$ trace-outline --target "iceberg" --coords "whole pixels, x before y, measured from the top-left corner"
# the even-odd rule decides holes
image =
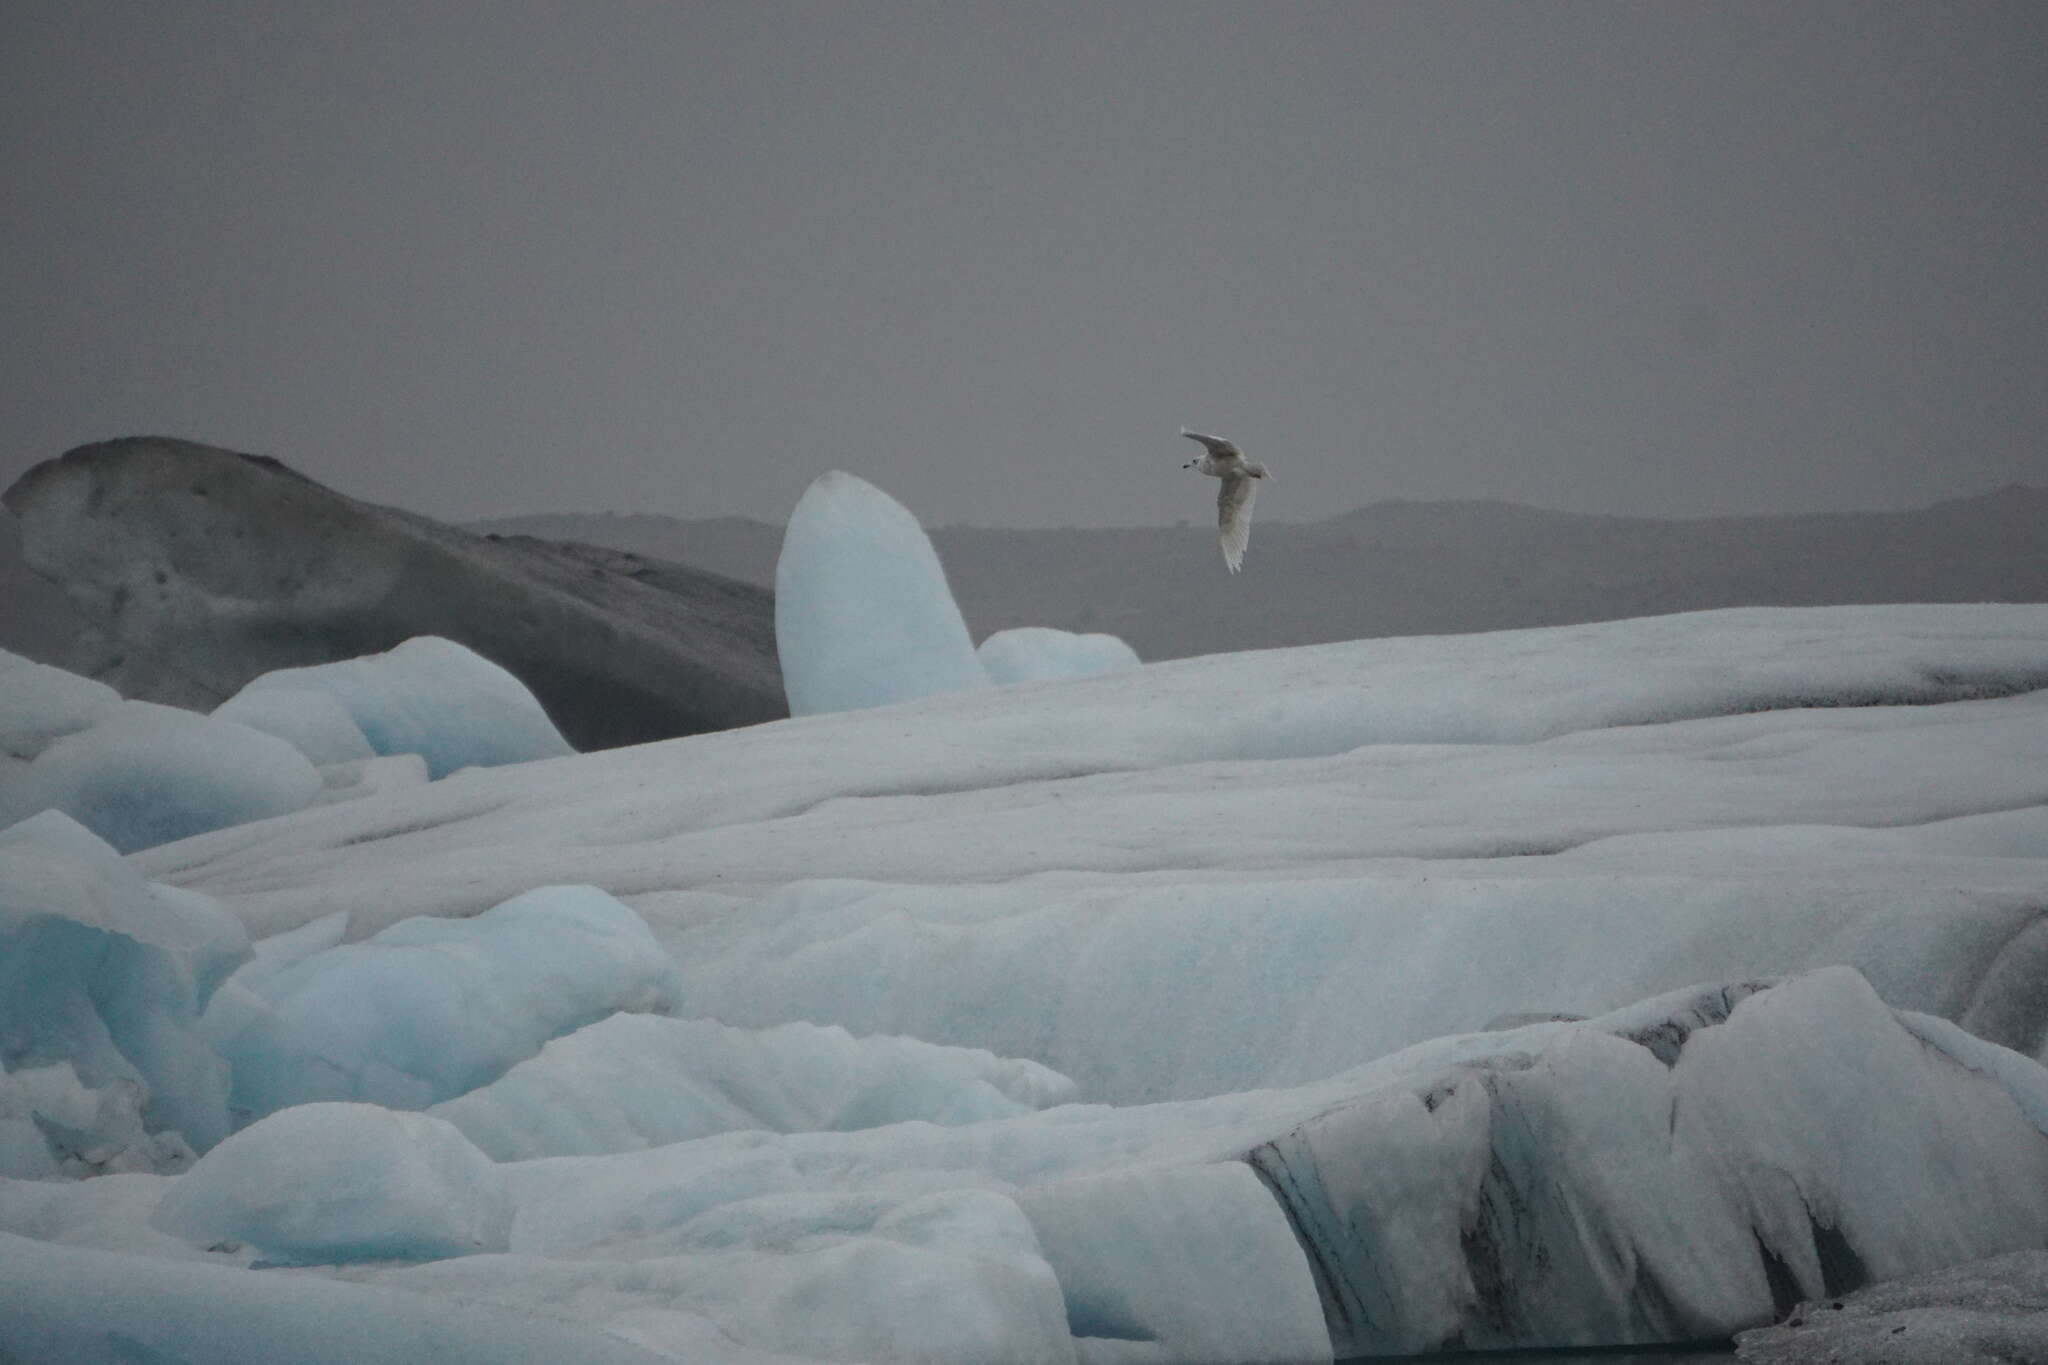
[[[416,919],[400,922],[361,942],[321,947],[313,936],[278,958],[256,958],[246,979],[231,979],[224,1009],[233,1011],[233,1026],[212,1021],[208,1028],[233,1070],[231,1105],[243,1123],[291,1106],[326,1100],[364,1100],[396,1109],[423,1109],[493,1081],[555,1037],[619,1010],[668,1009],[676,1001],[675,967],[639,917],[611,897],[590,887],[542,887],[468,920]]]
[[[573,753],[532,693],[509,672],[463,645],[436,636],[419,636],[383,653],[326,664],[273,670],[258,676],[220,706],[219,713],[258,721],[315,751],[323,763],[361,757],[332,707],[315,698],[336,704],[372,752],[379,755],[420,754],[436,780],[463,767],[514,764]]]
[[[992,633],[977,647],[977,654],[992,682],[1001,685],[1058,678],[1082,677],[1139,666],[1138,654],[1118,636],[1101,633],[1077,633],[1045,627],[1020,627]]]
[[[799,716],[874,707],[945,692],[987,687],[988,681],[935,551],[915,516],[886,493],[854,475],[833,471],[819,477],[805,492],[790,517],[776,571],[775,621],[777,650],[792,714]]]

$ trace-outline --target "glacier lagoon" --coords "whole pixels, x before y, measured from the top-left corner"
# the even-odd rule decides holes
[[[25,1359],[589,1360],[1290,1361],[1450,1350],[1708,1340],[1784,1318],[1799,1303],[2048,1243],[2048,1001],[2039,987],[2048,824],[2048,609],[1905,607],[1715,612],[1569,628],[1273,650],[963,691],[628,749],[347,783],[362,757],[319,764],[325,800],[121,856],[64,814],[40,814],[1,835],[0,1328]],[[13,760],[118,701],[42,677]]]

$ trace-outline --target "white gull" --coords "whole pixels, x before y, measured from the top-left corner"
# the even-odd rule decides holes
[[[1258,481],[1271,477],[1263,463],[1247,462],[1234,442],[1181,428],[1181,435],[1203,445],[1207,453],[1183,466],[1222,480],[1218,498],[1219,541],[1226,566],[1231,573],[1239,572],[1248,541],[1251,515]]]

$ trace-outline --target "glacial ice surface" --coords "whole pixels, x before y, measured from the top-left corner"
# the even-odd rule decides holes
[[[798,716],[875,707],[944,692],[987,687],[988,681],[934,549],[914,515],[886,493],[856,476],[835,470],[819,477],[806,491],[789,518],[776,573],[776,641],[791,713]]]
[[[978,646],[977,653],[992,682],[1001,685],[1058,678],[1082,677],[1139,666],[1140,660],[1134,649],[1116,635],[1101,633],[1079,633],[1044,627],[1019,627],[992,633]]]
[[[1325,1359],[1335,1350],[1647,1340],[1760,1325],[1801,1299],[2048,1241],[2048,1097],[2039,978],[2048,846],[2048,610],[2032,606],[1728,612],[1542,631],[1227,656],[832,715],[397,788],[136,854],[128,870],[218,902],[257,935],[256,956],[213,994],[201,1039],[253,1040],[295,1014],[342,1069],[369,1074],[424,1040],[469,1056],[409,1099],[535,1133],[522,1150],[475,1124],[511,1210],[503,1251],[249,1271],[251,1255],[167,1238],[149,1219],[197,1174],[0,1182],[0,1227],[108,1288],[106,1322],[48,1299],[44,1263],[0,1236],[0,1337],[188,1351],[184,1298],[211,1305],[225,1334],[353,1302],[459,1340],[494,1313],[668,1360],[1243,1361]],[[607,923],[645,923],[610,979],[664,982],[650,994],[534,984],[565,955],[546,936],[482,947],[457,932],[531,887],[586,882],[617,898]],[[76,1103],[74,1048],[7,1074],[53,1109]],[[1003,1117],[949,1111],[987,1084],[1024,1108]],[[1588,1016],[1474,1033],[1499,1017]],[[673,1141],[675,1115],[727,1129]],[[690,1021],[607,1015],[669,1007]]]

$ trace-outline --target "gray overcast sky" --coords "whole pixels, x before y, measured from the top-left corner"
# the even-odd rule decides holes
[[[1496,497],[1573,510],[1685,514],[1902,507],[2048,477],[2048,4],[1837,3],[863,4],[5,2],[0,50],[0,144],[10,207],[0,221],[0,484],[75,443],[149,431],[273,454],[349,494],[446,517],[564,509],[781,517],[816,473],[840,466],[882,483],[932,524],[1120,524],[1202,518],[1214,485],[1181,471],[1180,423],[1232,436],[1275,469],[1261,517],[1306,521],[1386,498]]]

